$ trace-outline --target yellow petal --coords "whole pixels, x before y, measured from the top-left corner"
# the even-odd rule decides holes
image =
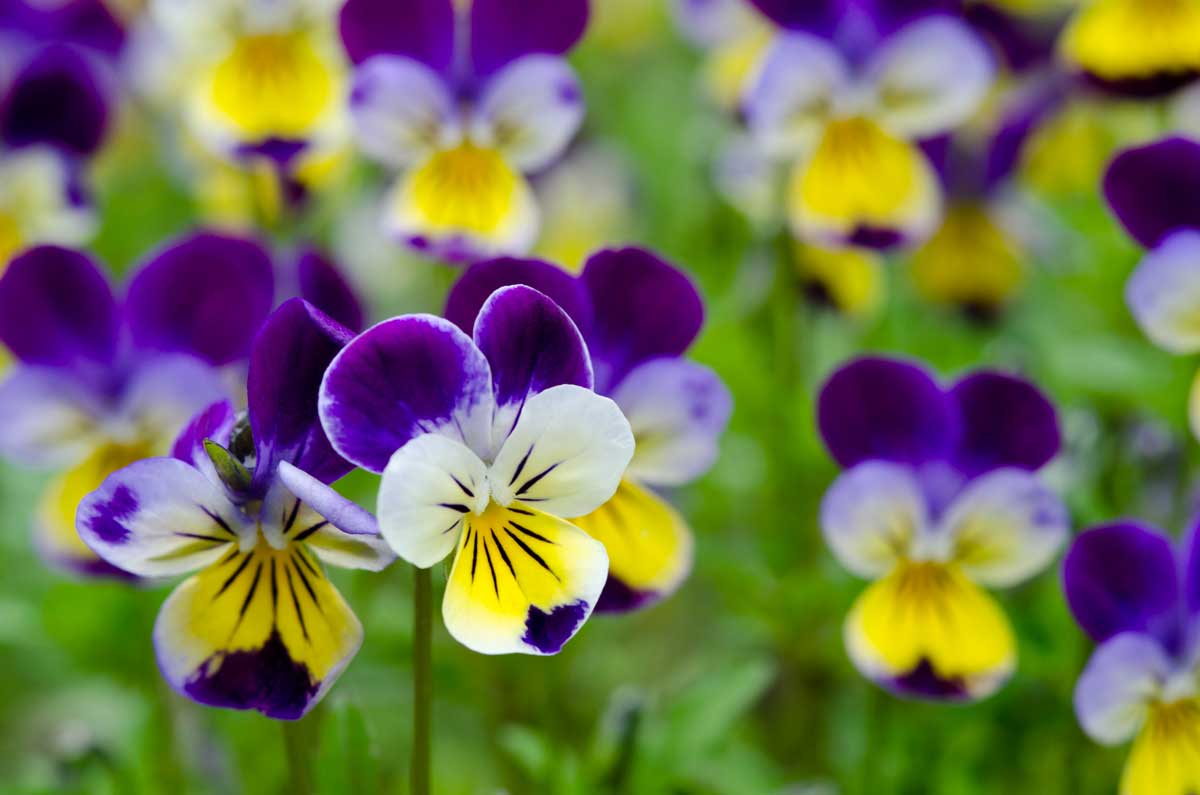
[[[807,290],[821,300],[826,300],[841,312],[854,317],[868,317],[877,311],[882,301],[885,287],[882,263],[876,254],[867,250],[852,248],[830,249],[801,245],[797,246],[797,268]]]
[[[912,275],[918,291],[926,300],[954,306],[994,310],[1004,305],[1018,289],[1024,277],[1024,262],[1016,242],[995,223],[985,207],[977,203],[963,202],[949,207],[941,226],[931,239],[914,254],[912,261]]]
[[[1200,790],[1200,705],[1194,699],[1152,706],[1146,724],[1135,742],[1125,768],[1121,783],[1120,795],[1192,795]]]
[[[641,606],[674,591],[690,572],[692,562],[693,536],[683,517],[666,501],[630,480],[622,481],[615,495],[606,503],[590,514],[571,521],[605,545],[609,559],[609,581],[597,608],[603,610],[625,610]]]
[[[1200,69],[1200,3],[1195,0],[1096,0],[1085,5],[1071,21],[1060,39],[1061,50],[1068,60],[1101,77],[1113,80],[1150,77],[1164,73],[1177,73]]]
[[[908,681],[920,680],[919,694],[978,698],[989,694],[1007,679],[1015,665],[1015,640],[1007,618],[993,599],[956,569],[936,563],[904,563],[886,577],[870,586],[859,598],[847,620],[845,632],[849,652],[856,665],[869,677],[887,682],[903,692]]]

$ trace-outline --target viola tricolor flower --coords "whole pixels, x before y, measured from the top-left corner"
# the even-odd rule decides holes
[[[883,257],[875,250],[851,247],[831,249],[797,243],[795,247],[796,268],[802,293],[807,300],[817,307],[831,308],[849,317],[858,318],[870,317],[881,307],[885,296],[886,282],[883,271]]]
[[[184,423],[198,410],[228,394],[220,369],[247,356],[251,339],[272,306],[274,287],[270,261],[256,245],[230,239],[201,236],[161,250],[136,273],[120,303],[97,265],[87,255],[63,248],[37,247],[18,257],[0,280],[0,340],[18,361],[0,386],[0,413],[7,418],[0,432],[0,452],[23,465],[62,470],[43,495],[36,516],[36,545],[50,561],[87,574],[119,574],[83,545],[75,531],[75,513],[80,500],[113,471],[141,458],[165,452]]]
[[[1108,204],[1130,235],[1149,250],[1126,284],[1126,301],[1139,327],[1158,346],[1174,354],[1194,354],[1200,351],[1200,200],[1200,143],[1189,139],[1173,137],[1122,152],[1112,162],[1104,178],[1104,191]],[[1190,407],[1193,432],[1200,437],[1200,373],[1193,385]]]
[[[270,316],[254,341],[248,379],[248,416],[240,421],[229,401],[213,403],[194,418],[173,446],[172,457],[147,458],[115,472],[81,502],[77,520],[79,535],[111,565],[144,577],[167,577],[198,571],[174,590],[160,611],[154,630],[155,654],[164,677],[180,693],[204,705],[256,710],[277,719],[298,719],[320,700],[357,652],[362,642],[362,625],[325,574],[322,564],[379,571],[395,559],[378,533],[373,517],[326,486],[353,469],[331,449],[317,418],[317,389],[328,364],[353,334],[303,299],[290,299]]]
[[[582,37],[588,18],[587,0],[475,0],[457,12],[454,0],[348,0],[341,13],[341,30],[347,52],[357,65],[350,106],[360,146],[367,155],[402,173],[385,201],[384,223],[391,235],[415,248],[449,260],[468,260],[492,253],[521,253],[533,246],[539,227],[539,210],[525,175],[545,169],[561,155],[583,120],[584,106],[578,79],[562,56]]]
[[[321,387],[320,409],[323,425],[336,451],[360,467],[383,475],[378,498],[379,530],[398,555],[419,568],[430,568],[453,552],[454,559],[443,601],[443,619],[452,637],[480,653],[554,654],[574,635],[593,610],[608,577],[605,546],[563,518],[588,514],[613,496],[634,451],[631,426],[613,401],[592,392],[593,367],[579,330],[560,307],[537,290],[518,285],[492,293],[479,312],[471,338],[450,322],[430,315],[409,315],[388,320],[359,335],[333,362]]]
[[[1088,530],[1075,539],[1063,565],[1064,586],[1068,603],[1080,627],[1099,644],[1076,686],[1075,709],[1080,724],[1091,739],[1108,746],[1134,741],[1120,784],[1120,795],[1189,795],[1200,790],[1200,756],[1195,745],[1200,732],[1200,696],[1196,618],[1200,613],[1200,559],[1195,528],[1177,548],[1161,530],[1133,521],[1122,521]]]
[[[247,168],[266,162],[281,174],[306,184],[341,155],[350,140],[346,109],[349,69],[339,45],[336,28],[337,0],[152,0],[134,63],[143,74],[136,75],[146,91],[170,103],[170,113],[177,113],[181,104],[187,131],[212,154]]]
[[[724,109],[734,111],[748,86],[755,78],[776,32],[772,25],[743,0],[673,0],[672,7],[677,25],[685,37],[707,53],[703,77],[709,94]]]
[[[594,367],[594,390],[613,399],[628,419],[638,445],[616,493],[595,511],[564,515],[606,545],[609,561],[609,578],[596,610],[624,611],[647,605],[675,591],[691,570],[693,539],[684,517],[651,489],[681,486],[705,473],[717,457],[719,440],[731,413],[731,398],[722,380],[711,369],[683,358],[703,324],[703,302],[686,274],[644,249],[632,248],[594,253],[577,278],[548,263],[536,260],[499,259],[476,264],[467,270],[453,288],[447,302],[446,317],[464,330],[477,324],[491,292],[512,285],[524,285],[551,297],[568,313],[582,333]]]
[[[934,231],[941,215],[940,189],[933,168],[915,142],[947,133],[968,119],[978,108],[992,83],[996,67],[986,45],[962,19],[946,10],[954,4],[935,2],[865,2],[861,0],[752,0],[761,11],[787,31],[776,39],[756,80],[742,101],[747,125],[768,152],[795,162],[787,190],[788,217],[794,234],[804,241],[833,246],[849,244],[882,248],[923,239]]]
[[[1157,94],[1173,90],[1190,81],[1200,72],[1200,4],[1192,0],[1085,0],[1068,22],[1059,40],[1059,50],[1063,61],[1102,87],[1118,92],[1138,95]]]
[[[836,371],[820,392],[817,419],[826,447],[845,471],[824,495],[820,519],[824,536],[835,557],[854,574],[875,581],[856,601],[845,625],[845,640],[852,662],[867,677],[896,694],[936,700],[973,700],[992,694],[1011,676],[1017,661],[1016,639],[1002,608],[979,586],[1010,587],[1028,579],[1048,566],[1069,534],[1069,518],[1063,505],[1035,473],[1059,451],[1060,437],[1055,409],[1031,383],[999,372],[975,371],[944,390],[922,367],[898,360],[863,357]]]

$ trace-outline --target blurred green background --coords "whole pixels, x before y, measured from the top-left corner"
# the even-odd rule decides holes
[[[1020,638],[1020,669],[1005,690],[983,704],[951,707],[904,702],[875,690],[852,669],[843,650],[840,624],[863,583],[841,570],[824,548],[816,522],[816,505],[837,471],[822,449],[812,421],[814,393],[830,369],[861,350],[886,351],[924,358],[946,376],[986,363],[1026,372],[1049,391],[1062,410],[1068,446],[1049,474],[1072,506],[1076,529],[1120,515],[1136,515],[1178,531],[1193,508],[1197,456],[1185,422],[1187,393],[1196,363],[1158,352],[1136,329],[1123,303],[1123,283],[1140,255],[1100,204],[1095,181],[1040,198],[1037,216],[1050,237],[1014,304],[995,321],[981,322],[918,300],[901,257],[888,263],[886,303],[875,317],[853,321],[807,303],[786,243],[757,231],[713,191],[710,165],[730,125],[697,89],[701,57],[673,33],[663,13],[651,10],[629,30],[595,30],[576,57],[590,103],[586,134],[624,157],[634,182],[628,227],[611,241],[649,244],[692,272],[708,300],[708,323],[693,356],[725,375],[737,406],[720,461],[706,478],[674,495],[698,537],[695,572],[675,597],[636,616],[594,618],[560,656],[486,658],[459,646],[435,622],[435,791],[447,795],[507,792],[516,795],[818,795],[882,793],[937,795],[1088,795],[1115,792],[1124,752],[1096,747],[1078,730],[1071,705],[1073,684],[1091,649],[1068,615],[1054,571],[1001,596]],[[156,673],[150,639],[152,621],[168,589],[73,581],[48,570],[30,548],[30,514],[44,476],[0,467],[0,560],[0,793],[267,793],[284,791],[286,774],[281,727],[257,715],[206,709],[171,694]],[[410,738],[411,569],[400,563],[380,575],[331,573],[366,627],[361,653],[306,725],[320,748],[313,762],[320,793],[405,792]],[[103,225],[95,249],[119,274],[166,237],[196,224],[196,208],[151,129],[130,129],[97,170]],[[372,308],[376,318],[404,311],[437,311],[454,272],[383,250],[371,251],[392,269],[373,279],[394,285]],[[288,236],[312,235],[335,243],[350,191],[327,197]],[[1107,144],[1142,134],[1152,109],[1133,109],[1129,124],[1105,108]],[[358,475],[344,486],[370,506],[371,478]],[[354,184],[370,184],[376,175],[363,169]],[[437,599],[446,572],[436,569]]]

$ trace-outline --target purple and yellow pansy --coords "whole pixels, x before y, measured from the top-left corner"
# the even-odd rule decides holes
[[[955,4],[934,2],[863,2],[859,0],[754,0],[756,6],[786,32],[777,37],[741,105],[747,124],[767,152],[793,163],[786,200],[791,228],[799,239],[827,246],[856,245],[883,248],[923,240],[933,233],[941,216],[941,194],[935,171],[917,143],[946,133],[965,122],[979,107],[993,82],[996,64],[985,42],[964,22]]]
[[[980,587],[1012,587],[1045,570],[1069,535],[1069,515],[1059,499],[1038,477],[1037,471],[1056,455],[1061,441],[1055,408],[1030,382],[987,369],[973,372],[945,389],[921,366],[891,358],[860,358],[835,371],[820,392],[817,413],[819,430],[833,458],[846,470],[827,491],[820,510],[821,528],[832,553],[850,572],[873,581],[852,607],[843,631],[850,659],[863,675],[896,694],[924,699],[962,701],[984,698],[1002,686],[1016,669],[1016,637],[1000,605]]]
[[[498,259],[477,264],[466,270],[447,298],[446,317],[465,331],[477,323],[492,291],[521,284],[552,297],[581,330],[593,368],[595,391],[616,401],[632,428],[637,447],[616,492],[592,511],[566,515],[571,521],[602,542],[608,551],[609,577],[596,609],[604,612],[626,611],[650,604],[673,592],[691,571],[693,538],[685,519],[653,489],[674,488],[698,478],[714,463],[731,410],[731,398],[722,380],[708,368],[684,357],[703,325],[703,303],[696,288],[682,271],[645,249],[602,250],[589,258],[578,277],[539,260]]]
[[[240,418],[229,400],[217,401],[197,414],[176,441],[171,456],[143,459],[110,475],[80,505],[76,524],[81,538],[108,564],[144,577],[168,577],[197,571],[174,590],[162,607],[153,632],[157,660],[164,677],[180,693],[204,705],[255,710],[276,719],[299,719],[322,698],[361,646],[363,630],[357,618],[325,574],[323,564],[378,572],[394,560],[371,516],[327,486],[354,468],[332,450],[318,423],[317,389],[329,363],[354,334],[298,297],[276,309],[254,339],[248,371],[248,413]]]
[[[583,338],[568,314],[544,294],[527,286],[510,286],[488,295],[468,335],[448,320],[429,315],[408,315],[385,321],[359,335],[333,362],[321,386],[320,409],[323,425],[336,451],[358,466],[383,475],[377,502],[381,533],[398,555],[419,568],[429,568],[454,554],[441,610],[447,630],[462,644],[484,654],[552,654],[558,652],[592,613],[608,578],[608,559],[604,545],[565,519],[591,513],[615,494],[634,450],[634,434],[616,403],[592,391],[593,369]]]
[[[582,36],[589,16],[587,0],[477,0],[465,5],[446,0],[348,0],[341,11],[341,31],[346,50],[357,65],[350,102],[358,144],[367,155],[401,174],[385,200],[384,223],[392,236],[416,249],[444,259],[462,261],[500,253],[523,253],[535,243],[539,227],[539,208],[525,175],[549,167],[562,153],[584,119],[584,103],[578,79],[563,57]]]
[[[1104,192],[1109,206],[1130,235],[1148,251],[1126,284],[1126,302],[1138,325],[1152,342],[1171,353],[1188,355],[1200,352],[1200,205],[1200,143],[1187,138],[1173,137],[1123,151],[1112,161],[1104,177]],[[1193,385],[1189,408],[1193,433],[1200,437],[1200,374]]]
[[[1090,529],[1075,539],[1064,561],[1063,576],[1066,599],[1080,627],[1099,645],[1077,683],[1074,700],[1077,717],[1084,731],[1098,743],[1114,746],[1134,741],[1120,783],[1119,795],[1189,795],[1200,789],[1200,754],[1196,743],[1200,733],[1200,689],[1198,673],[1197,618],[1200,613],[1200,556],[1194,527],[1178,545],[1159,529],[1129,519]]]

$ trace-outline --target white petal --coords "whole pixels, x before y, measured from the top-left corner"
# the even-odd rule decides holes
[[[995,66],[987,47],[965,23],[948,17],[932,17],[912,24],[894,36],[868,67],[868,75],[874,86],[879,107],[879,118],[896,133],[913,138],[923,138],[943,133],[964,122],[980,107],[995,77]]]
[[[793,154],[807,150],[814,145],[838,98],[848,90],[849,79],[847,65],[836,49],[822,39],[806,34],[792,34],[779,37],[767,55],[758,78],[750,89],[744,103],[748,125],[757,139],[771,154]]]
[[[473,138],[482,138],[481,143],[497,147],[516,167],[528,172],[546,167],[563,152],[581,125],[584,117],[584,104],[578,80],[570,66],[562,59],[546,55],[530,55],[520,59],[505,68],[488,83],[477,109]]]
[[[382,535],[399,556],[418,567],[429,568],[448,555],[458,541],[464,517],[470,513],[481,513],[487,506],[489,497],[486,467],[474,452],[461,443],[436,434],[426,434],[410,441],[394,454],[383,474],[379,490],[377,511]]]
[[[615,402],[581,387],[563,384],[535,395],[526,401],[520,420],[498,454],[489,472],[492,494],[502,506],[519,501],[552,515],[570,518],[590,513],[613,496],[634,452],[635,442],[630,425]]]
[[[1127,633],[1112,638],[1097,649],[1077,683],[1074,699],[1077,717],[1085,732],[1097,742],[1109,745],[1117,745],[1131,739],[1143,725],[1149,705],[1158,695],[1169,674],[1170,662],[1159,644],[1147,635]]]
[[[872,579],[885,575],[902,559],[908,555],[920,536],[927,533],[928,525],[926,502],[915,476],[909,468],[896,464],[880,462],[865,462],[842,474],[828,490],[821,504],[820,519],[824,537],[834,555],[848,570],[862,577]]]
[[[448,135],[453,135],[456,114],[453,100],[444,81],[429,68],[414,60],[392,56],[375,56],[362,64],[356,71],[350,101],[350,109],[359,146],[370,157],[397,168],[414,164],[424,158]]]
[[[1146,255],[1127,283],[1126,301],[1139,326],[1156,345],[1176,354],[1189,354],[1200,351],[1200,232],[1185,230],[1170,235],[1155,249]]]
[[[954,558],[966,574],[979,583],[994,587],[1005,587],[1015,585],[1037,574],[1049,565],[1068,538],[1070,527],[1069,515],[1061,500],[1032,473],[1014,469],[1000,469],[973,481],[951,506],[942,520],[942,528],[952,541]]]

